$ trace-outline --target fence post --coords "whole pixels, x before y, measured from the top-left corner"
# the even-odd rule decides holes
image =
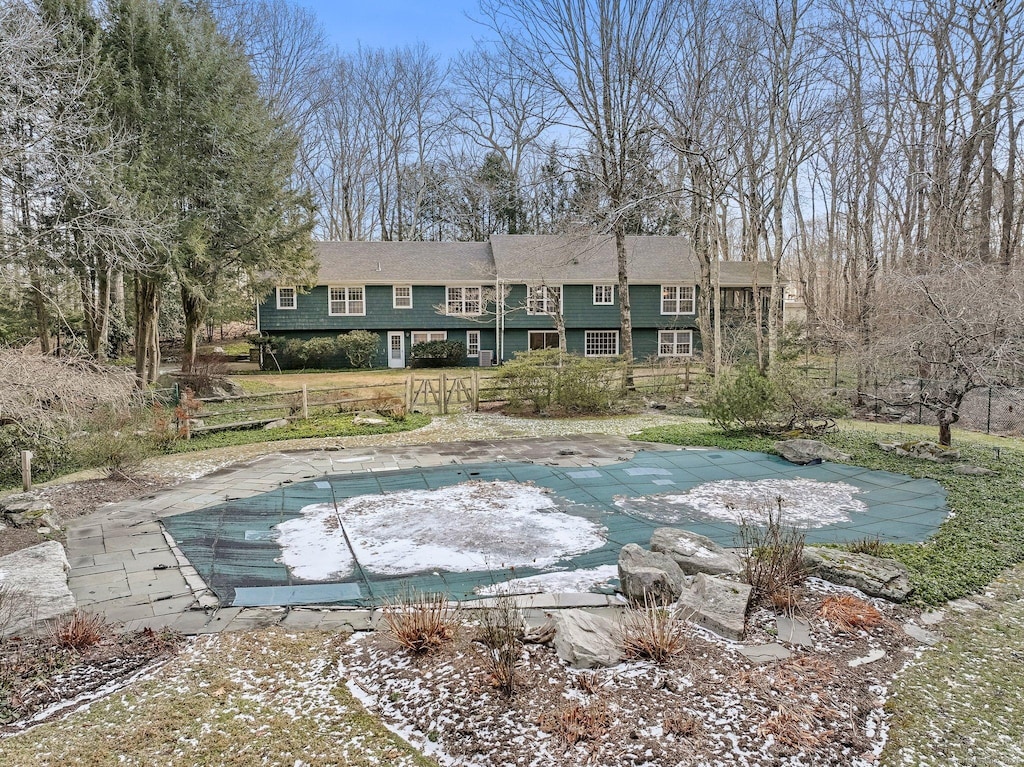
[[[302,388],[302,411],[304,420],[308,420],[309,418],[308,399],[307,384],[303,383]]]
[[[690,378],[691,362],[688,358],[685,362],[684,371],[684,391],[689,393],[690,387]]]
[[[919,395],[918,418],[917,423],[919,424],[923,423],[923,399],[924,379],[919,377]]]
[[[840,354],[838,342],[835,347],[833,370],[833,396],[838,397],[838,387]],[[860,400],[860,393],[858,390],[857,395],[857,399]]]
[[[32,489],[32,468],[31,464],[33,456],[33,451],[23,450],[21,453],[21,471],[22,475],[23,491],[27,492]]]
[[[990,385],[988,388],[987,417],[986,422],[986,434],[990,434],[992,407],[992,388]]]
[[[443,415],[447,413],[448,408],[447,391],[447,384],[446,373],[442,370],[439,377],[439,385],[440,389],[439,394],[439,413]]]
[[[879,415],[880,410],[879,406],[878,393],[878,383],[877,378],[874,381],[874,409],[876,417]]]
[[[475,370],[474,369],[472,377],[472,403],[474,412],[479,411],[479,371]]]
[[[407,414],[412,412],[412,398],[413,386],[412,373],[406,377],[404,389],[404,399],[405,411]]]

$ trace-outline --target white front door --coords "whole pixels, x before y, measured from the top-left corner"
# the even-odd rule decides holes
[[[388,333],[388,364],[390,368],[405,368],[405,354],[404,333],[400,331]]]

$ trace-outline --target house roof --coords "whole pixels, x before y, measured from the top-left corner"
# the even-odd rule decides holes
[[[486,283],[494,281],[495,275],[508,282],[546,282],[552,284],[613,283],[617,281],[616,253],[612,236],[493,235],[489,242],[464,243],[412,241],[390,242],[317,242],[319,266],[317,283],[402,284]],[[699,267],[684,237],[626,237],[629,280],[633,284],[699,283]],[[752,262],[720,262],[720,281],[723,286],[749,286],[752,280],[753,266]],[[770,278],[766,266],[760,281],[766,285]]]
[[[494,280],[494,264],[489,243],[484,242],[458,243],[448,242],[404,241],[398,242],[316,242],[319,263],[318,284],[342,283],[385,284],[420,283],[441,284],[448,282],[485,282]]]

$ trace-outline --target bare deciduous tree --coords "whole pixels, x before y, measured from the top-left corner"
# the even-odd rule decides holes
[[[595,183],[600,190],[602,207],[597,212],[604,228],[614,236],[618,263],[621,351],[627,365],[625,384],[632,387],[633,344],[626,244],[626,223],[636,171],[630,155],[654,129],[651,120],[652,90],[657,90],[666,76],[666,53],[677,5],[669,0],[483,0],[481,7],[490,24],[510,52],[518,56],[535,81],[559,96],[573,119],[571,124],[583,133],[595,162]]]

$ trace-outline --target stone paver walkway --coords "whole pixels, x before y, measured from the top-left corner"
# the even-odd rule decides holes
[[[369,628],[378,618],[372,611],[346,608],[251,608],[223,607],[165,533],[159,520],[226,501],[265,493],[286,484],[332,474],[371,472],[505,460],[577,467],[606,465],[632,457],[642,446],[621,436],[583,435],[570,437],[481,440],[418,446],[322,450],[272,454],[221,469],[203,477],[145,497],[120,503],[68,523],[66,548],[70,565],[69,585],[80,607],[105,615],[109,621],[122,623],[127,630],[170,627],[187,635],[249,629],[278,624],[295,628]],[[537,595],[529,605],[537,609],[574,606],[599,606],[608,604],[608,598],[600,595],[575,595],[566,603],[567,595]],[[643,445],[646,449],[678,449],[669,446]]]

